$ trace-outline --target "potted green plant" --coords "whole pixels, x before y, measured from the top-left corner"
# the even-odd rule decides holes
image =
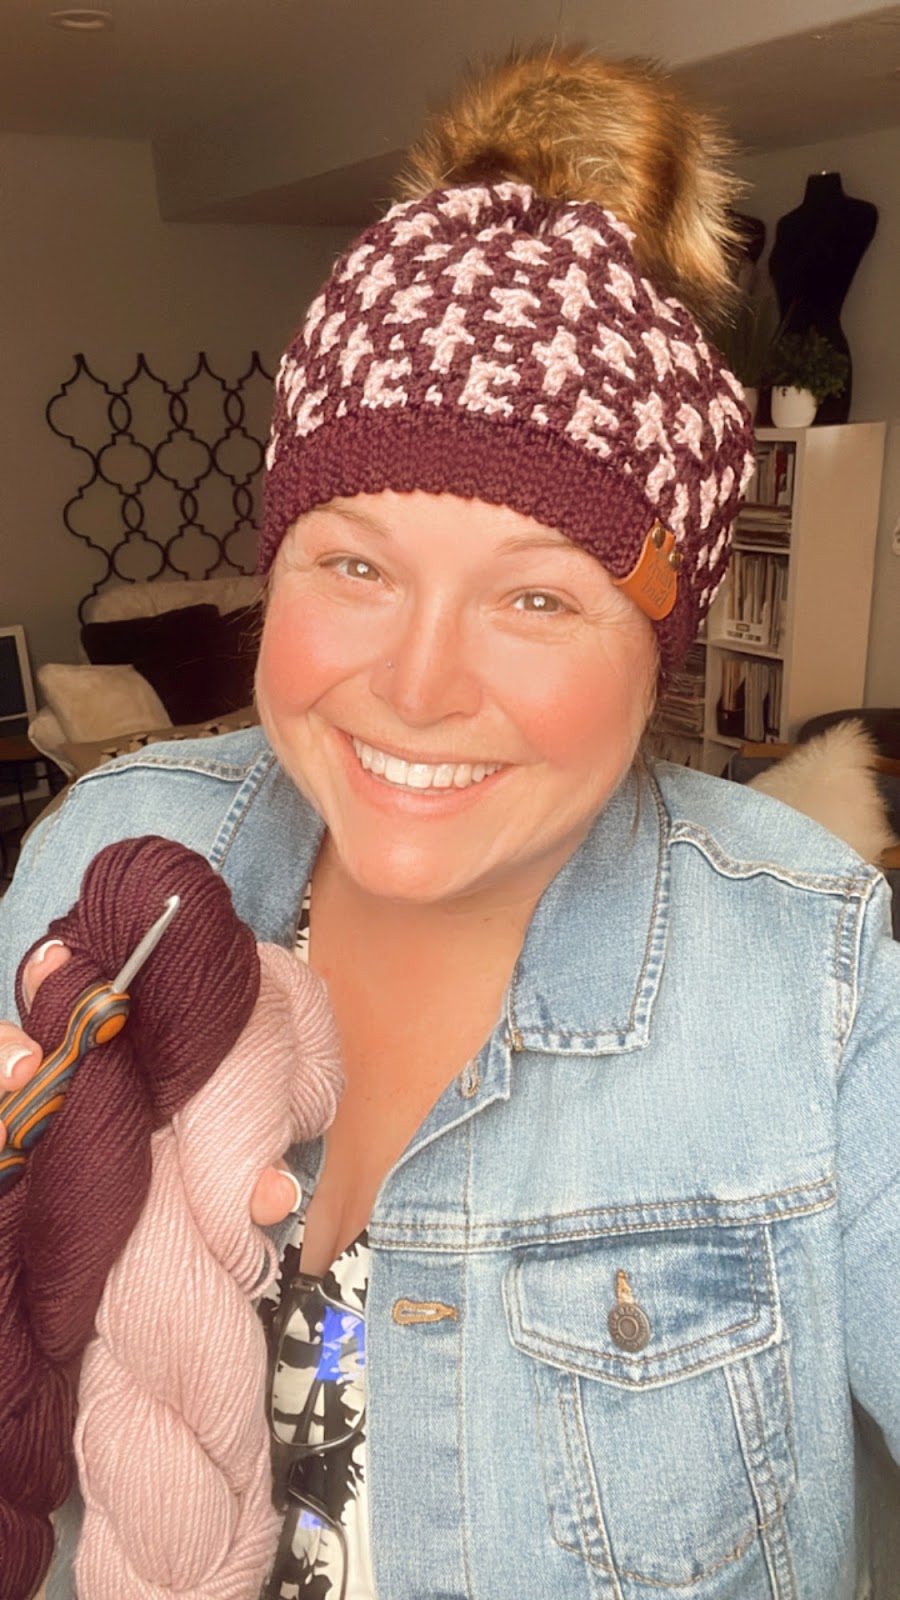
[[[801,333],[781,332],[773,342],[767,366],[767,377],[772,386],[772,419],[776,427],[803,427],[811,423],[820,404],[826,397],[842,394],[851,368],[848,356],[833,345],[813,326]]]
[[[714,339],[727,364],[744,388],[746,403],[754,417],[760,388],[766,379],[767,365],[777,323],[775,303],[770,297],[759,297],[744,293],[730,318],[715,329]]]

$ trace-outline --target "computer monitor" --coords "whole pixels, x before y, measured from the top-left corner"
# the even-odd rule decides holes
[[[0,627],[0,739],[25,735],[29,724],[36,714],[36,708],[24,630],[21,625]]]

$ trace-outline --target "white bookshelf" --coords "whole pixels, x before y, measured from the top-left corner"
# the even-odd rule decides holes
[[[703,639],[694,646],[694,730],[676,726],[662,707],[656,743],[661,752],[718,774],[740,742],[790,742],[803,722],[823,712],[863,704],[885,431],[883,422],[792,430],[762,429],[757,431],[758,481],[764,504],[750,500],[738,520],[729,577],[712,607]]]

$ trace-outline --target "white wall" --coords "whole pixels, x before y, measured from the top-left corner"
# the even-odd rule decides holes
[[[900,130],[896,128],[751,158],[743,164],[743,174],[754,184],[744,209],[763,218],[768,226],[767,249],[772,245],[776,220],[801,203],[808,174],[823,171],[840,171],[846,193],[874,202],[879,208],[879,226],[848,293],[841,319],[852,353],[854,373],[851,421],[886,419],[888,428],[866,686],[866,704],[900,706],[900,558],[891,552],[891,532],[900,520],[900,322],[897,285],[900,274]],[[823,630],[840,625],[839,599],[836,595],[834,615],[823,620]],[[853,528],[847,528],[847,539],[853,541]]]
[[[60,512],[84,473],[79,456],[51,433],[44,417],[44,405],[72,369],[72,355],[82,350],[95,371],[124,377],[132,370],[136,351],[143,350],[154,370],[179,379],[199,349],[230,372],[258,347],[271,368],[347,235],[324,229],[167,224],[159,220],[149,146],[138,142],[18,136],[0,136],[0,202],[3,220],[0,293],[0,624],[24,623],[33,660],[75,659],[77,636],[75,606],[94,576],[89,555],[63,528]]]
[[[85,551],[61,528],[60,509],[78,482],[78,458],[47,427],[43,409],[81,349],[96,368],[125,375],[140,348],[157,370],[180,376],[186,361],[201,348],[227,367],[256,346],[273,362],[347,235],[333,230],[162,223],[158,217],[149,148],[139,143],[6,135],[0,139],[0,191],[3,213],[0,303],[0,624],[24,622],[34,660],[74,659],[77,641],[74,608],[93,576]],[[854,419],[890,419],[867,683],[868,704],[900,704],[900,560],[890,552],[890,534],[900,515],[900,322],[896,310],[897,263],[900,259],[900,130],[889,131],[747,159],[743,170],[755,187],[746,204],[769,223],[771,240],[776,219],[799,203],[809,171],[841,170],[847,191],[874,201],[880,208],[879,229],[850,290],[842,319],[854,354]]]

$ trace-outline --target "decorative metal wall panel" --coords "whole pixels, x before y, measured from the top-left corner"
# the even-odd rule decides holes
[[[254,350],[245,370],[232,380],[216,371],[205,353],[199,353],[190,373],[173,383],[153,371],[143,353],[138,355],[131,375],[118,384],[94,373],[83,353],[75,356],[75,370],[45,406],[49,427],[83,456],[86,476],[61,513],[67,530],[89,548],[94,569],[92,585],[78,607],[80,618],[88,601],[112,583],[160,579],[199,579],[253,572],[262,469],[271,407],[272,379]]]

